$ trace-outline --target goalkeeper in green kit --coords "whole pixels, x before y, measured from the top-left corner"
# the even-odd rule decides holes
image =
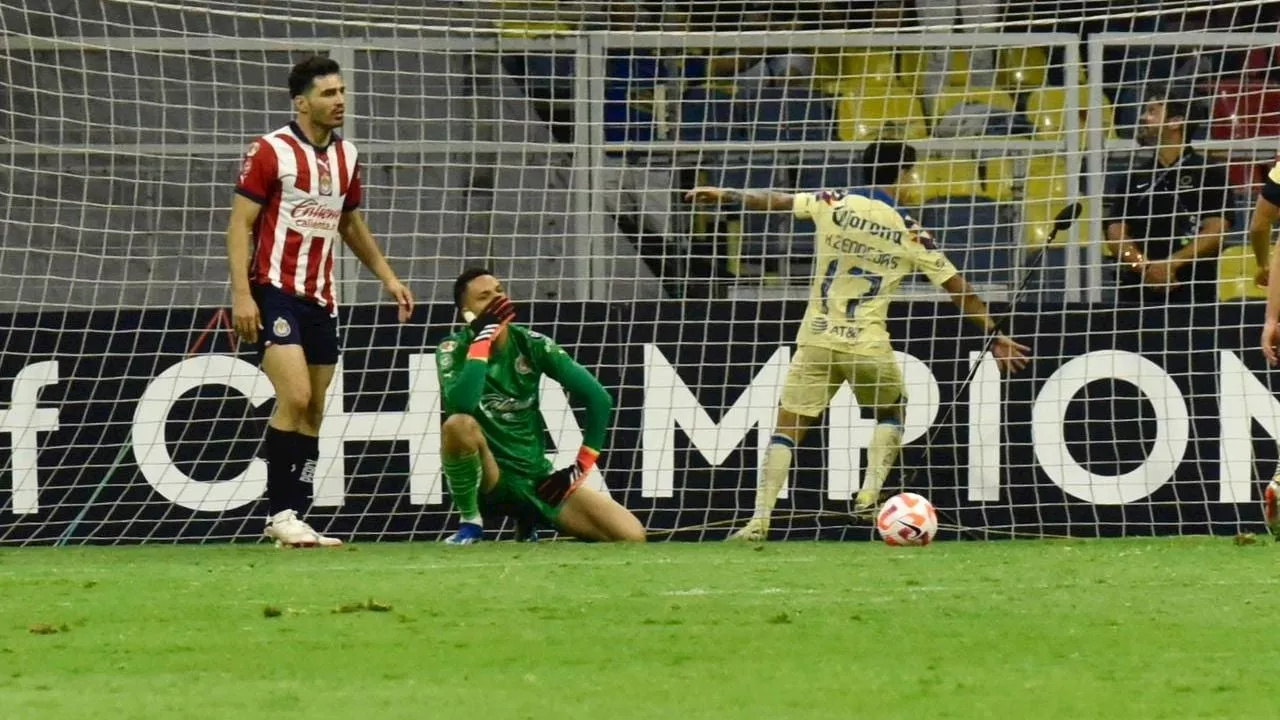
[[[645,541],[645,530],[635,516],[607,495],[582,484],[596,462],[606,436],[613,399],[597,380],[550,339],[514,323],[515,309],[498,279],[485,269],[467,269],[454,283],[454,301],[470,325],[442,342],[435,353],[445,419],[442,429],[443,468],[452,499],[461,517],[459,529],[445,541],[456,545],[470,545],[483,539],[483,516],[506,516],[515,519],[520,540],[535,539],[538,526],[550,526],[579,539],[597,541]],[[544,374],[561,384],[574,400],[586,406],[586,427],[576,463],[556,471],[547,458],[539,399],[539,380]]]

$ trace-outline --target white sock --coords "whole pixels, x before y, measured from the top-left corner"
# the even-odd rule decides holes
[[[759,477],[755,502],[755,518],[768,520],[778,500],[778,495],[787,480],[792,459],[794,444],[790,439],[783,436],[774,436],[767,448]]]
[[[871,443],[868,449],[868,465],[863,486],[860,492],[878,495],[889,473],[895,464],[902,444],[903,428],[901,424],[895,421],[879,422],[873,432]]]

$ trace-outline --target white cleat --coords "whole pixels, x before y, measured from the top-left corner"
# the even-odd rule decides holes
[[[282,511],[271,518],[268,523],[264,532],[265,536],[274,540],[277,547],[296,548],[337,547],[343,544],[341,540],[321,535],[313,529],[310,525],[298,518],[296,512],[290,509]]]
[[[731,535],[728,539],[734,541],[761,542],[766,540],[768,532],[769,526],[768,520],[757,518],[752,518],[744,527]]]

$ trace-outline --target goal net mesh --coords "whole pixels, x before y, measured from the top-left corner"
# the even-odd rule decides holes
[[[423,303],[410,324],[398,325],[376,279],[344,250],[337,263],[344,355],[328,400],[311,522],[356,540],[437,539],[457,525],[440,471],[440,410],[433,349],[459,322],[450,304],[453,277],[478,264],[502,277],[528,325],[560,343],[602,379],[617,404],[602,471],[592,478],[663,538],[718,539],[747,517],[806,299],[815,283],[813,224],[782,214],[690,206],[682,193],[698,184],[799,192],[865,187],[858,154],[870,141],[908,141],[919,154],[896,197],[1036,356],[1025,372],[1004,378],[945,294],[922,278],[905,284],[889,320],[909,394],[903,457],[885,488],[923,493],[939,507],[946,538],[1258,531],[1257,497],[1274,464],[1278,415],[1255,344],[1263,294],[1244,232],[1280,135],[1280,55],[1274,2],[740,2],[640,3],[255,0],[0,0],[0,544],[254,540],[263,529],[265,469],[258,447],[273,405],[270,385],[229,329],[225,233],[233,183],[248,143],[292,119],[284,78],[295,59],[320,51],[340,61],[349,93],[344,135],[361,149],[367,220],[395,270]],[[776,538],[867,538],[870,525],[845,517],[861,481],[874,420],[845,387],[801,446],[773,526]],[[1124,298],[1146,280],[1116,262],[1116,227],[1145,244],[1152,261],[1205,241],[1201,259],[1178,264],[1168,299],[1130,310]],[[547,382],[541,405],[557,466],[573,460],[581,432],[573,401]],[[1135,190],[1167,164],[1144,137],[1172,138],[1178,126],[1195,153],[1175,159],[1176,209]],[[1158,114],[1150,99],[1189,98],[1186,123]],[[1053,217],[1078,201],[1081,218],[1054,236]]]

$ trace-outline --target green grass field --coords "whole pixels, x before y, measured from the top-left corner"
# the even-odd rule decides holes
[[[1271,542],[1239,547],[1226,538],[1177,540],[948,543],[921,549],[891,549],[877,544],[663,545],[620,547],[557,543],[449,548],[429,544],[364,545],[336,551],[279,551],[268,546],[21,549],[0,551],[0,717],[10,720],[161,718],[543,718],[595,720],[647,718],[1259,718],[1278,713],[1277,553]]]

